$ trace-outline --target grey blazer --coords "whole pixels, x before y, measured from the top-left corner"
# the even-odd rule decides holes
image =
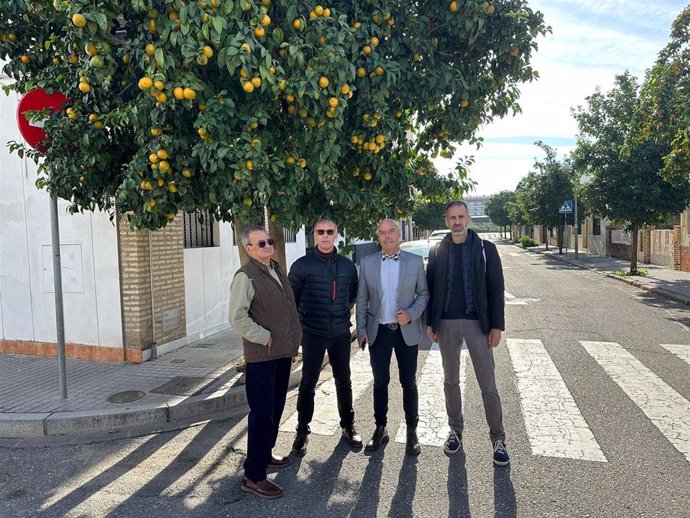
[[[399,262],[399,277],[397,297],[397,310],[407,310],[412,320],[410,323],[401,327],[402,335],[407,345],[417,345],[421,342],[423,334],[421,317],[429,299],[429,292],[422,257],[405,251],[400,251]],[[378,252],[364,257],[361,261],[360,265],[358,294],[356,304],[356,314],[357,334],[358,338],[366,335],[370,345],[375,342],[380,316],[382,298],[381,273],[382,253]]]

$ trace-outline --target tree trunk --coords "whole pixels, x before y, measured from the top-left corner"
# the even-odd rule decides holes
[[[284,233],[282,228],[274,223],[271,219],[270,214],[267,214],[267,222],[268,232],[275,242],[275,251],[274,258],[280,265],[283,271],[287,273],[287,269],[285,245]]]
[[[542,240],[545,244],[547,252],[549,249],[548,229],[546,225],[542,225]]]
[[[249,257],[245,249],[241,240],[241,236],[244,225],[240,219],[235,217],[232,222],[234,233],[235,238],[235,242],[238,247],[240,262],[241,266],[247,263],[249,259]]]
[[[559,227],[557,227],[557,239],[559,250],[559,255],[563,255],[564,234],[563,229]]]
[[[638,242],[639,226],[635,225],[632,230],[631,255],[630,275],[637,275],[637,252]]]

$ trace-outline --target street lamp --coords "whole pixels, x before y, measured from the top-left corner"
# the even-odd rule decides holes
[[[578,206],[577,191],[577,187],[573,188],[574,194],[574,233],[575,231],[574,254],[575,260],[579,260],[578,225]],[[561,167],[561,171],[567,175],[571,175],[573,171],[572,166],[566,162]]]

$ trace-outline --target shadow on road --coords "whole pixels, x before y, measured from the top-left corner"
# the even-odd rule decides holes
[[[494,518],[513,518],[517,517],[517,507],[516,498],[513,485],[510,476],[510,466],[503,468],[494,468]]]

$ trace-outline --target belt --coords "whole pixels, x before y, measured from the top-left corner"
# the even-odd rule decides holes
[[[389,329],[394,331],[398,329],[399,328],[399,324],[396,322],[392,322],[394,323],[391,323],[379,324],[386,327]]]

